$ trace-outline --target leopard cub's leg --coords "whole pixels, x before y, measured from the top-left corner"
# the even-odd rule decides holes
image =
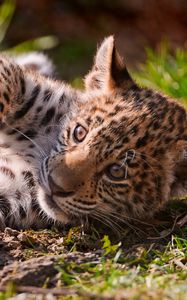
[[[20,156],[16,155],[6,155],[5,159],[2,155],[0,158],[0,230],[7,226],[9,227],[22,229],[30,227],[36,223],[40,225],[42,224],[42,216],[43,214],[38,204],[38,197],[41,193],[40,188],[38,184],[37,179],[30,165],[23,160]]]

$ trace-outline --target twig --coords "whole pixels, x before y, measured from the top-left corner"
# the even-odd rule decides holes
[[[52,294],[56,296],[68,296],[76,295],[81,296],[88,297],[91,299],[95,299],[96,295],[92,293],[82,291],[68,288],[43,288],[32,286],[16,286],[15,288],[16,292],[21,293],[41,294],[43,295]],[[7,290],[7,286],[0,286],[0,291],[6,292],[5,291]]]
[[[149,240],[157,240],[165,238],[171,234],[174,230],[177,223],[177,221],[179,217],[180,216],[177,216],[174,221],[172,228],[169,230],[167,230],[167,233],[158,237],[148,237]]]
[[[179,267],[184,270],[187,271],[187,266],[183,264],[180,260],[174,259],[174,263]]]

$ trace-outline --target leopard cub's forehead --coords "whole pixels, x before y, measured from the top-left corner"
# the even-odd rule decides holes
[[[103,124],[108,125],[115,124],[114,120],[118,121],[118,125],[123,124],[128,120],[128,118],[132,120],[133,115],[138,115],[140,111],[133,108],[137,105],[135,100],[135,96],[140,97],[145,92],[141,91],[138,96],[132,88],[128,92],[122,93],[114,92],[106,94],[102,93],[87,93],[83,96],[85,100],[79,104],[79,111],[77,116],[77,120],[83,120],[89,125],[94,126],[103,126]],[[76,115],[74,119],[76,119]]]
[[[85,118],[88,116],[94,122],[97,116],[102,116],[106,118],[103,121],[107,122],[116,119],[125,123],[129,118],[132,124],[133,116],[142,116],[142,114],[152,115],[161,109],[168,105],[168,102],[166,98],[157,93],[147,89],[142,89],[134,85],[129,89],[123,92],[117,90],[110,93],[95,93],[85,94],[84,97],[86,101],[80,103],[79,110],[79,117]],[[125,117],[121,119],[121,117]]]
[[[90,134],[89,138],[92,139],[97,140],[97,144],[102,143],[99,148],[103,147],[108,149],[113,147],[117,154],[119,153],[118,149],[128,150],[132,148],[138,150],[147,147],[147,151],[155,155],[163,151],[162,146],[164,144],[168,145],[174,142],[178,134],[183,132],[185,128],[185,110],[175,102],[150,89],[142,89],[135,85],[123,92],[117,90],[107,94],[101,93],[88,93],[84,95],[84,101],[80,104],[78,116],[73,118],[74,123],[82,123],[82,125],[86,124],[89,128]]]

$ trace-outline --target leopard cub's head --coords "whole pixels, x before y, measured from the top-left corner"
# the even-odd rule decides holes
[[[166,201],[172,196],[186,192],[187,185],[186,178],[187,173],[186,150],[187,129],[185,110],[177,103],[151,90],[138,87],[132,79],[116,49],[113,37],[109,37],[103,42],[96,55],[94,66],[85,79],[85,90],[82,94],[75,110],[63,125],[63,129],[59,136],[55,151],[47,161],[48,179],[51,195],[46,198],[44,208],[50,216],[63,222],[70,222],[75,218],[81,218],[88,215],[105,223],[115,222],[119,220],[132,220],[150,217],[163,206]]]

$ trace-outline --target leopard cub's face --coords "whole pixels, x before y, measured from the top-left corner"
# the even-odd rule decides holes
[[[49,192],[42,206],[51,217],[64,222],[70,222],[76,217],[81,218],[89,214],[94,218],[108,224],[126,219],[133,220],[151,216],[173,195],[183,193],[185,189],[185,181],[180,180],[180,172],[184,172],[184,157],[186,142],[186,111],[176,103],[150,90],[139,88],[131,79],[114,46],[114,39],[110,37],[104,41],[97,54],[94,67],[86,79],[86,91],[82,94],[82,98],[71,117],[64,122],[57,142],[51,155],[45,163]]]

